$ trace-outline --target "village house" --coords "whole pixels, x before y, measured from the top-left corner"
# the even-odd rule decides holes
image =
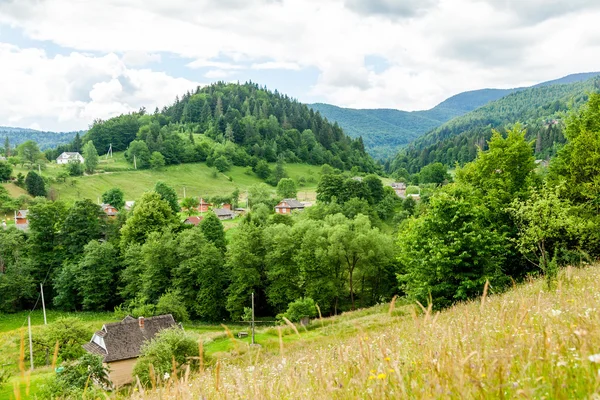
[[[395,182],[391,184],[391,186],[394,190],[397,196],[401,198],[405,198],[406,196],[406,184],[402,182]]]
[[[104,212],[108,217],[112,217],[113,218],[117,216],[118,210],[114,207],[109,204],[107,204],[103,203],[102,205],[101,203],[101,207]]]
[[[198,211],[202,213],[203,212],[208,212],[210,208],[211,206],[212,208],[212,204],[207,202],[202,198],[201,197],[199,203],[198,207]]]
[[[227,210],[232,210],[232,205],[228,203],[223,203],[220,208]]]
[[[197,226],[203,219],[203,217],[201,216],[189,216],[184,220],[184,224],[192,225]]]
[[[84,163],[84,159],[79,152],[62,152],[56,160],[57,164],[66,164],[70,162],[77,162]]]
[[[15,211],[14,218],[16,228],[20,229],[21,230],[27,230],[29,226],[28,215],[28,210],[17,210],[19,211]]]
[[[135,201],[125,201],[124,209],[127,211],[131,211],[132,210],[135,203]]]
[[[136,319],[130,316],[125,317],[121,322],[110,323],[103,325],[101,329],[94,333],[90,341],[82,346],[87,352],[101,356],[104,364],[110,368],[109,377],[113,385],[117,387],[130,383],[134,380],[133,373],[133,368],[138,357],[143,343],[153,339],[156,334],[165,329],[178,326],[171,314],[167,314],[148,318],[140,317]]]
[[[279,214],[289,214],[297,210],[303,210],[305,207],[305,205],[295,199],[284,199],[275,206],[275,212]]]
[[[217,217],[221,220],[227,220],[235,218],[235,214],[232,210],[228,209],[220,208],[216,208],[218,209],[213,209],[213,211]]]

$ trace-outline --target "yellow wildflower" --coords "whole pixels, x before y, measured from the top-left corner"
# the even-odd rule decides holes
[[[387,375],[384,373],[380,373],[377,375],[377,379],[381,379],[379,380],[385,379]]]

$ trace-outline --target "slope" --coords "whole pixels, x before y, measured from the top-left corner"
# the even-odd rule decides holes
[[[390,312],[393,307],[380,306],[313,322],[308,329],[298,328],[298,334],[286,326],[279,341],[276,328],[260,330],[259,346],[249,347],[248,339],[240,340],[226,337],[205,339],[205,346],[211,347],[221,343],[221,348],[230,350],[229,354],[221,353],[218,364],[211,366],[197,376],[156,389],[134,390],[130,396],[135,399],[177,398],[182,399],[204,398],[225,399],[251,398],[272,399],[337,399],[358,398],[381,399],[410,398],[421,399],[444,398],[586,398],[597,389],[600,336],[592,334],[600,328],[600,318],[594,310],[600,309],[600,297],[588,295],[599,291],[600,268],[596,266],[583,269],[568,269],[559,274],[559,290],[549,291],[541,279],[517,287],[502,295],[493,295],[481,300],[458,305],[434,315],[415,306],[405,306]]]
[[[475,159],[478,146],[485,149],[486,142],[491,137],[492,129],[500,129],[519,122],[525,124],[528,132],[528,138],[535,141],[535,152],[538,157],[547,157],[555,153],[557,145],[565,142],[562,132],[564,114],[572,107],[577,108],[587,100],[587,93],[600,90],[600,78],[596,77],[584,81],[537,86],[518,91],[448,122],[417,139],[407,148],[399,152],[389,167],[390,172],[404,167],[410,172],[416,172],[424,166],[436,162],[452,165],[456,162],[462,164]],[[588,75],[582,74],[580,78]]]
[[[313,110],[318,111],[328,120],[337,122],[350,137],[362,137],[369,154],[378,159],[384,159],[395,154],[399,148],[456,117],[461,116],[491,102],[495,101],[515,92],[521,91],[528,88],[515,88],[513,89],[484,89],[464,92],[451,97],[429,110],[417,111],[410,112],[392,109],[359,109],[343,108],[327,104],[319,103],[309,105]],[[587,80],[599,74],[596,72],[569,75],[559,79],[541,83],[532,87],[552,86],[558,84],[574,83]]]
[[[4,145],[5,138],[8,138],[11,147],[13,148],[22,143],[28,140],[32,140],[38,143],[38,146],[43,150],[48,149],[63,144],[69,143],[75,136],[77,132],[59,132],[41,131],[32,129],[9,127],[0,126],[0,147]]]

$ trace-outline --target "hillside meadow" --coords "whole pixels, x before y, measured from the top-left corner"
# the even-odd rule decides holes
[[[167,166],[159,170],[136,170],[124,159],[123,152],[115,153],[112,159],[101,156],[98,173],[79,177],[68,177],[65,182],[53,182],[50,187],[55,190],[58,199],[66,201],[73,201],[86,198],[96,201],[105,192],[114,187],[118,187],[122,189],[127,200],[133,200],[138,198],[146,191],[152,189],[157,181],[164,181],[176,190],[180,198],[184,198],[184,186],[186,196],[198,196],[205,197],[230,195],[237,187],[241,192],[241,197],[245,199],[245,192],[250,186],[265,182],[246,167],[232,166],[230,170],[224,173],[218,173],[214,176],[214,169],[209,167],[204,163],[195,163]],[[288,176],[296,181],[302,176],[307,182],[302,186],[298,186],[298,198],[302,201],[314,201],[316,196],[316,186],[320,176],[320,166],[290,163],[285,165],[285,169]],[[47,164],[41,176],[57,178],[61,172],[65,172],[65,166],[52,163]],[[13,184],[4,184],[13,198],[26,193],[24,190]],[[14,175],[21,173],[25,176],[30,170],[26,168],[19,167],[14,169]],[[270,168],[274,168],[275,163],[271,163]]]
[[[210,360],[198,374],[186,374],[178,381],[171,380],[159,389],[146,389],[138,385],[110,394],[108,398],[159,399],[229,399],[246,398],[277,399],[414,398],[418,399],[511,398],[538,398],[559,399],[588,398],[598,391],[600,386],[600,265],[577,269],[569,267],[561,271],[554,289],[549,291],[543,279],[531,280],[501,294],[494,294],[491,287],[481,299],[459,304],[440,312],[433,312],[431,307],[408,304],[385,304],[328,318],[314,319],[308,329],[299,326],[267,327],[257,329],[257,346],[251,347],[248,339],[237,340],[235,334],[245,326],[186,325],[186,329],[195,332]],[[30,397],[26,395],[26,379],[15,377],[12,383],[21,381],[21,398],[35,398],[34,393],[53,372],[43,370],[32,375]],[[5,386],[0,393],[8,398],[16,398]],[[7,333],[18,341],[18,329]]]

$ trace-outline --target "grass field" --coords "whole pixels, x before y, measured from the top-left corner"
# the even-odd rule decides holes
[[[380,306],[314,322],[309,330],[299,329],[298,334],[286,327],[281,342],[277,338],[274,345],[263,337],[258,341],[262,346],[253,348],[238,342],[238,353],[220,361],[195,377],[177,382],[159,390],[140,390],[131,396],[136,399],[238,399],[249,398],[272,399],[394,399],[398,398],[423,399],[497,399],[520,398],[556,399],[597,398],[600,384],[600,266],[583,269],[569,269],[561,272],[557,288],[549,292],[543,280],[535,280],[519,286],[501,295],[491,295],[435,314],[428,308],[405,306],[390,313],[392,306]],[[269,334],[277,329],[269,328],[260,333]]]
[[[219,173],[213,178],[213,169],[202,163],[174,165],[166,167],[160,170],[135,170],[124,158],[123,153],[115,153],[113,158],[108,160],[102,157],[98,168],[100,172],[94,175],[75,178],[69,178],[63,183],[53,183],[52,187],[60,200],[71,201],[86,198],[96,201],[107,190],[114,187],[120,187],[124,192],[127,200],[135,200],[161,180],[173,187],[182,199],[184,193],[184,186],[186,196],[197,196],[208,197],[216,195],[230,195],[237,187],[242,193],[243,198],[248,187],[264,182],[253,173],[247,174],[247,168],[234,166],[225,173]],[[298,196],[301,200],[312,201],[316,198],[315,189],[320,176],[320,167],[304,164],[286,164],[285,169],[290,178],[297,180],[302,176],[307,180],[306,184],[299,188]],[[64,166],[51,163],[42,171],[42,175],[55,178],[66,170]],[[4,185],[14,197],[27,192],[12,184]],[[14,170],[14,174],[21,173],[26,175],[29,169],[19,167]]]

